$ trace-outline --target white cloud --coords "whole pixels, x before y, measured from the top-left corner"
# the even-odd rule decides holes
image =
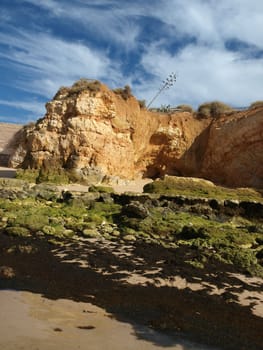
[[[0,54],[6,60],[11,64],[19,65],[20,77],[17,77],[17,86],[23,88],[32,92],[39,93],[47,97],[52,96],[56,91],[60,85],[67,85],[83,76],[91,78],[100,78],[107,77],[110,69],[110,61],[103,53],[91,49],[80,42],[70,42],[54,37],[46,33],[33,33],[21,31],[10,34],[0,34],[0,43],[9,46],[8,50]]]
[[[70,85],[77,79],[83,77],[99,79],[114,87],[128,84],[132,85],[132,81],[138,81],[132,87],[136,97],[149,101],[156,94],[162,80],[174,70],[178,75],[178,79],[174,87],[164,92],[156,101],[156,105],[189,103],[195,107],[206,101],[218,100],[238,106],[248,105],[253,101],[262,99],[263,59],[253,58],[253,50],[263,50],[263,2],[259,0],[217,0],[163,0],[148,2],[135,1],[123,3],[117,0],[96,0],[89,2],[82,0],[69,1],[47,0],[23,0],[40,8],[46,17],[46,23],[51,19],[59,22],[62,28],[65,24],[77,27],[82,38],[86,36],[86,41],[71,41],[67,38],[55,37],[47,26],[43,28],[42,33],[23,30],[14,30],[9,23],[8,32],[0,34],[0,43],[5,46],[0,56],[18,72],[16,80],[11,82],[16,87],[51,98],[61,85]],[[147,39],[152,42],[146,46],[145,42],[138,42],[143,29],[141,21],[145,15],[157,19],[166,25],[160,26],[159,39],[151,39],[151,25]],[[241,48],[233,52],[226,48],[226,43],[230,40],[244,42],[255,47],[249,52]],[[100,40],[119,51],[121,55],[116,54],[114,59],[110,57],[110,50],[100,51]],[[138,62],[131,62],[130,54],[139,53],[138,47],[145,49]],[[177,40],[183,42],[180,50],[173,53],[169,46],[176,45]],[[144,81],[143,69],[153,77],[149,80]],[[10,22],[10,12],[1,12],[4,17]],[[20,107],[30,111],[30,104],[21,104]],[[92,49],[87,42],[97,43],[97,49]],[[188,38],[194,39],[189,45]]]
[[[263,2],[259,0],[231,0],[233,1],[225,0],[218,1],[212,0],[188,0],[187,2],[183,0],[172,0],[168,2],[164,0],[160,2],[159,9],[155,11],[155,16],[167,23],[175,28],[175,35],[185,35],[195,37],[198,41],[208,43],[211,45],[219,45],[224,43],[224,41],[235,38],[263,48],[263,37],[262,33],[263,13]]]
[[[236,106],[248,105],[253,101],[262,99],[263,75],[263,58],[255,59],[254,54],[258,49],[258,53],[263,47],[263,2],[256,0],[252,0],[248,2],[244,0],[223,1],[205,0],[172,0],[168,2],[163,0],[159,4],[159,9],[155,8],[155,16],[173,28],[175,39],[183,40],[188,37],[193,39],[194,44],[186,44],[176,54],[171,54],[165,32],[162,39],[148,47],[140,61],[147,72],[154,74],[155,78],[146,86],[137,87],[140,96],[146,95],[147,102],[157,92],[161,82],[170,72],[174,71],[178,72],[178,79],[174,87],[160,95],[156,101],[156,105],[165,104],[177,105],[183,103],[189,103],[195,107],[204,102],[214,100],[220,100]],[[256,45],[253,50],[244,50],[241,46],[232,51],[226,48],[226,44],[229,40],[245,42],[249,45]]]
[[[30,3],[49,11],[51,15],[60,19],[63,18],[74,22],[85,30],[89,30],[95,38],[103,38],[120,44],[127,51],[135,48],[137,39],[140,29],[131,17],[139,14],[142,7],[142,5],[136,7],[136,12],[133,5],[128,4],[124,7],[117,1],[102,1],[94,0],[91,4],[87,4],[87,2],[77,1],[73,2],[49,0],[24,0],[24,2]]]
[[[224,38],[227,39],[235,38],[257,46],[259,48],[263,49],[263,32],[262,28],[263,18],[263,2],[254,0],[250,1],[242,1],[240,2],[235,0],[233,4],[235,10],[233,10],[233,16],[229,15],[225,18],[221,18],[221,28]]]
[[[29,3],[35,6],[37,6],[50,11],[56,15],[58,15],[63,14],[64,10],[63,9],[63,5],[62,7],[60,2],[60,4],[58,3],[54,0],[22,0],[22,2],[27,3]]]
[[[216,15],[208,2],[197,0],[196,1],[190,0],[186,1],[178,0],[173,0],[168,4],[167,2],[163,2],[164,6],[157,12],[156,16],[168,24],[174,27],[175,31],[175,35],[182,36],[187,36],[194,37],[198,40],[213,43],[220,41],[220,34],[218,28],[218,24],[216,20]]]
[[[12,107],[16,109],[20,109],[31,112],[30,114],[35,116],[38,117],[43,116],[45,109],[45,107],[43,103],[34,100],[30,101],[24,101],[18,100],[16,101],[0,100],[0,105],[2,105]]]
[[[5,9],[0,9],[0,21],[3,22],[8,22],[11,18],[11,17],[8,11],[4,10]]]
[[[161,82],[170,72],[175,71],[178,73],[178,78],[174,87],[169,90],[164,92],[156,102],[158,104],[170,104],[175,105],[183,103],[187,103],[191,104],[195,107],[204,102],[218,100],[237,106],[249,105],[251,102],[262,98],[262,89],[263,59],[259,60],[255,59],[243,60],[238,53],[228,51],[223,48],[214,48],[205,46],[189,45],[180,51],[178,54],[172,55],[166,51],[162,51],[157,47],[152,47],[142,59],[142,63],[146,70],[155,74],[155,85],[158,89],[157,81]],[[153,95],[155,90],[151,88],[151,95]],[[150,91],[146,92],[148,98]]]
[[[138,1],[128,2],[124,4],[117,0],[107,1],[94,0],[91,5],[84,1],[31,0],[24,0],[24,2],[30,3],[49,11],[50,15],[57,17],[58,19],[66,18],[92,30],[94,34],[98,33],[100,37],[109,38],[127,47],[134,48],[140,31],[140,28],[135,20],[137,16],[152,16],[173,27],[175,36],[185,36],[195,37],[198,41],[218,45],[223,44],[225,40],[234,38],[239,39],[263,48],[262,21],[263,23],[263,2],[260,0],[223,0],[219,1],[211,0],[162,0],[150,3]]]

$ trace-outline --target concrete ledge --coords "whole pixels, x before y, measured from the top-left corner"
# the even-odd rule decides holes
[[[16,174],[16,170],[11,168],[4,167],[0,167],[0,178],[15,178]]]

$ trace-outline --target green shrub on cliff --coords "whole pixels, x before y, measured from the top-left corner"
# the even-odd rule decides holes
[[[140,108],[141,109],[146,109],[146,100],[138,100]]]
[[[233,112],[233,108],[229,106],[228,105],[218,101],[212,101],[214,102],[205,103],[199,106],[198,110],[197,111],[197,117],[201,119],[204,118],[217,118],[222,115]]]
[[[263,101],[256,101],[252,103],[251,104],[249,107],[249,109],[253,109],[260,108],[260,107],[263,108]]]
[[[123,88],[117,88],[113,90],[114,93],[121,96],[124,100],[128,100],[132,95],[131,89],[129,85],[127,85]]]
[[[176,109],[181,111],[184,112],[194,113],[194,108],[193,110],[192,106],[184,104],[180,105],[179,104],[176,108]]]
[[[62,86],[58,91],[54,97],[55,100],[60,98],[62,95],[62,99],[65,95],[67,97],[79,94],[81,92],[87,90],[94,93],[98,92],[100,89],[101,83],[97,80],[88,79],[84,78],[82,78],[77,81],[70,87],[66,87]]]
[[[70,94],[78,93],[85,90],[88,90],[92,92],[96,92],[100,90],[101,83],[97,80],[94,80],[82,78],[81,79],[75,82],[70,89]]]

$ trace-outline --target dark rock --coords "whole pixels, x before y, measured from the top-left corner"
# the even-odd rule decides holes
[[[244,201],[240,202],[240,208],[243,209],[244,213],[244,217],[245,216],[249,218],[263,218],[263,204],[261,203],[255,202]]]
[[[80,329],[85,330],[90,330],[95,329],[95,327],[90,325],[86,326],[79,326],[76,328]]]
[[[61,194],[55,185],[46,184],[42,183],[44,184],[40,184],[36,185],[31,189],[30,194],[34,197],[41,199],[48,200],[57,200],[60,198]]]
[[[224,206],[232,209],[238,209],[239,205],[239,201],[237,200],[225,200],[224,202]]]
[[[6,279],[10,279],[14,277],[15,277],[15,273],[13,268],[8,266],[0,266],[0,278]]]
[[[73,194],[69,191],[67,190],[63,190],[61,194],[62,198],[63,201],[67,202],[73,198]]]
[[[207,238],[208,235],[207,234],[205,230],[205,228],[196,228],[193,226],[184,226],[180,234],[180,236],[184,239],[189,240],[187,239],[203,238]]]
[[[101,193],[100,195],[100,199],[99,197],[100,201],[101,201],[105,203],[113,203],[114,201],[110,193]]]
[[[211,208],[215,210],[219,210],[220,209],[220,205],[218,201],[215,199],[211,199],[210,201],[209,199],[209,204]]]
[[[57,327],[57,328],[52,329],[56,332],[62,332],[63,330],[62,329]]]
[[[262,260],[263,258],[263,248],[261,248],[257,253],[256,255],[257,259],[258,259]]]
[[[132,201],[132,202],[128,204],[123,207],[122,213],[128,216],[129,217],[139,218],[143,219],[147,217],[149,215],[149,211],[148,210],[144,205],[137,201]]]

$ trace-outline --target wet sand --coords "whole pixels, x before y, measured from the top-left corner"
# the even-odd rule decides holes
[[[0,346],[1,350],[17,350],[21,349],[30,350],[48,350],[59,349],[68,350],[81,349],[98,350],[102,349],[127,350],[139,349],[142,350],[155,349],[188,350],[208,350],[212,348],[197,345],[186,341],[174,336],[163,334],[149,328],[129,322],[122,322],[118,321],[103,309],[88,303],[79,302],[63,299],[53,300],[42,297],[40,294],[35,294],[28,292],[20,292],[8,290],[0,290],[0,303],[1,307],[0,318]],[[137,334],[134,333],[135,326]],[[138,335],[141,333],[141,340]]]

